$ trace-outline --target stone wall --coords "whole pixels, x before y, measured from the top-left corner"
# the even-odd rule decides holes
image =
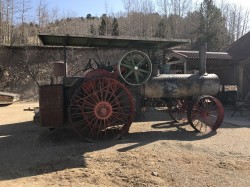
[[[53,75],[52,66],[52,62],[60,61],[64,61],[64,52],[63,47],[47,47],[39,46],[17,47],[0,47],[0,69],[1,67],[0,76],[0,90],[10,92],[17,93],[21,95],[21,99],[28,100],[33,100],[38,98],[38,85],[49,84]],[[66,50],[66,60],[68,67],[68,76],[82,76],[83,74],[82,70],[83,70],[87,62],[91,59],[94,67],[95,65],[94,61],[105,63],[109,62],[113,64],[117,63],[122,56],[128,51],[124,50],[106,49],[106,50],[86,48],[72,48],[68,47]]]

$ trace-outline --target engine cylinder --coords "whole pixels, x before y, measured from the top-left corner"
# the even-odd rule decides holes
[[[192,96],[211,95],[215,95],[218,93],[220,86],[220,82],[218,76],[214,74],[198,75],[200,74],[161,74],[158,76],[153,78],[145,83],[142,87],[142,95],[143,95],[148,98],[152,98],[173,97],[185,97]]]

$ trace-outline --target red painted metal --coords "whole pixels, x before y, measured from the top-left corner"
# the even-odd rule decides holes
[[[109,78],[113,78],[115,79],[114,75],[108,71],[103,69],[95,69],[91,70],[89,73],[88,72],[84,78],[86,79],[84,80],[90,80],[96,78],[106,77]]]
[[[98,140],[117,139],[127,133],[133,121],[135,113],[135,107],[132,95],[125,85],[114,79],[104,77],[102,78],[92,79],[84,82],[81,86],[75,93],[72,98],[70,102],[69,109],[69,120],[71,124],[73,129],[82,137],[87,140],[92,142]]]
[[[203,133],[208,133],[211,131],[215,131],[219,128],[223,121],[224,117],[224,109],[220,101],[214,97],[210,96],[201,96],[193,102],[188,111],[188,119],[191,126],[196,130]]]
[[[100,102],[95,106],[94,111],[95,117],[99,119],[107,119],[111,116],[113,111],[112,106],[109,102],[103,101]]]

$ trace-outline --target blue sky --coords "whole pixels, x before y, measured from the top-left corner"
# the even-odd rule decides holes
[[[81,17],[85,17],[89,13],[93,15],[91,16],[100,16],[104,13],[106,12],[105,4],[107,4],[108,12],[108,13],[112,12],[116,13],[124,10],[122,0],[47,0],[48,5],[51,9],[56,7],[60,10],[60,14],[66,13],[70,12],[78,14],[74,16]],[[35,5],[35,7],[38,5],[40,0],[32,0]]]
[[[106,13],[106,9],[105,4],[107,4],[108,14],[113,13],[111,12],[116,13],[120,11],[124,11],[123,3],[122,0],[44,0],[48,3],[49,7],[49,8],[53,8],[57,7],[59,10],[61,15],[63,16],[63,14],[67,15],[68,13],[75,14],[71,16],[80,17],[85,17],[89,13],[93,16],[100,16],[104,13]],[[226,0],[227,2],[236,3],[242,5],[245,9],[247,6],[249,10],[250,8],[250,1],[248,0]],[[41,0],[31,0],[34,7],[37,7],[38,3]],[[193,0],[193,2],[198,1],[198,2],[202,2],[204,0]],[[214,2],[219,1],[219,2],[222,0],[214,0]],[[151,1],[155,1],[157,0],[153,0]]]

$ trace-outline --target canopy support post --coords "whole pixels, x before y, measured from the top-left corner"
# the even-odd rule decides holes
[[[65,36],[64,39],[63,49],[64,61],[64,77],[67,77],[67,64],[66,57],[67,53],[66,52],[67,40],[67,36]]]

